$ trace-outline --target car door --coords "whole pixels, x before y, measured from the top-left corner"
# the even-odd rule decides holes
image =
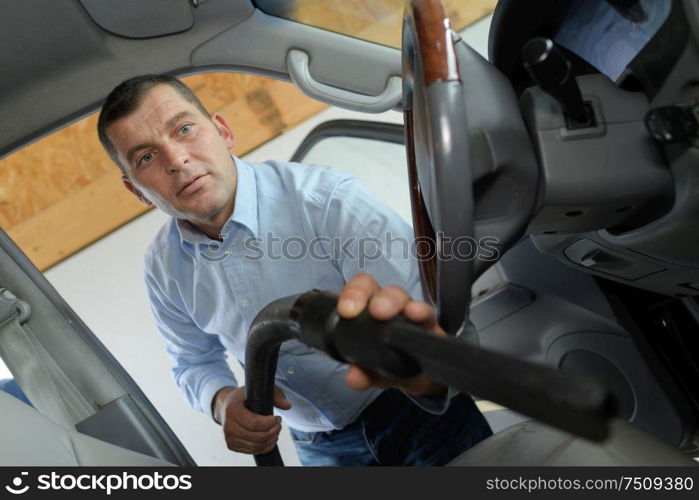
[[[186,0],[132,0],[116,3],[91,0],[22,2],[11,0],[0,5],[0,38],[9,50],[3,51],[0,62],[3,74],[13,75],[0,81],[0,107],[4,112],[0,124],[0,158],[96,110],[109,91],[119,82],[134,75],[148,73],[186,74],[220,69],[250,72],[289,80],[290,66],[303,67],[303,63],[289,63],[285,57],[290,48],[301,49],[314,60],[311,66],[314,81],[343,87],[355,96],[380,94],[390,76],[400,74],[400,50],[267,15],[248,0],[225,0],[193,2]],[[10,376],[37,409],[56,422],[102,440],[182,465],[193,464],[193,460],[135,382],[47,280],[4,232],[0,232],[0,286],[4,300],[0,320],[11,322],[15,338],[1,351],[7,371],[0,370],[0,377]],[[383,103],[380,109],[389,109],[401,95],[395,78],[390,102]],[[373,71],[355,71],[362,67],[373,67]]]
[[[134,381],[44,276],[4,232],[0,229],[0,357],[7,369],[2,371],[14,377],[10,381],[37,411],[70,431],[74,430],[108,443],[183,466],[196,465],[185,448]],[[5,424],[22,425],[20,421]]]

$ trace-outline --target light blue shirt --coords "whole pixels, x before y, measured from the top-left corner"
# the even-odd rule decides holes
[[[313,166],[273,161],[255,164],[234,158],[238,174],[234,212],[222,229],[223,242],[212,240],[188,222],[173,218],[163,226],[151,244],[145,256],[145,281],[158,328],[166,343],[166,351],[174,362],[173,373],[176,382],[193,408],[211,415],[211,401],[219,388],[239,385],[225,360],[227,351],[243,362],[247,332],[257,313],[273,300],[315,288],[340,292],[348,280],[362,272],[372,274],[382,287],[393,284],[405,287],[414,299],[422,299],[417,261],[413,252],[413,232],[409,225],[370,192],[354,177],[324,166]],[[280,348],[276,382],[293,405],[289,411],[274,410],[293,428],[307,432],[339,429],[352,422],[379,394],[381,390],[353,391],[343,382],[346,366],[313,351],[296,341],[287,341]]]

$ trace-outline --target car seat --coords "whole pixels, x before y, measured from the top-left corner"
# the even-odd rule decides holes
[[[478,444],[449,463],[449,466],[623,466],[697,466],[694,461],[657,437],[623,420],[617,419],[610,422],[610,433],[605,441],[598,443],[576,436],[535,421],[525,421],[504,429]]]
[[[173,466],[168,462],[112,445],[59,425],[15,397],[0,391],[0,414],[2,418],[0,429],[0,466],[143,466],[154,467]]]

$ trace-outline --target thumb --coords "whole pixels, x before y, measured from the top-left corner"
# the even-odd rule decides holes
[[[283,392],[280,388],[275,386],[274,393],[274,406],[280,409],[285,410],[290,409],[292,405]]]

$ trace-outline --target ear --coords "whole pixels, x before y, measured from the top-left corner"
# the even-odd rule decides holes
[[[121,179],[123,184],[126,188],[128,190],[133,194],[145,205],[149,207],[154,204],[142,194],[133,184],[126,176],[122,175]]]
[[[217,128],[220,134],[226,142],[228,149],[232,149],[235,144],[235,140],[234,135],[226,120],[221,114],[215,112],[211,114],[211,119],[214,124]]]

